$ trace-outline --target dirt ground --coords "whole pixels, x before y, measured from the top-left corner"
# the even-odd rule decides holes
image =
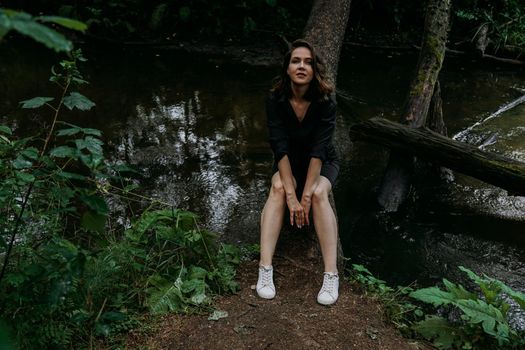
[[[317,304],[316,297],[322,282],[322,265],[318,259],[308,259],[304,253],[307,241],[293,237],[289,237],[280,243],[274,261],[274,278],[278,295],[272,300],[264,300],[257,297],[255,290],[258,263],[257,259],[243,263],[238,270],[238,277],[241,287],[239,294],[219,297],[213,306],[218,310],[226,311],[228,316],[215,321],[208,320],[209,315],[168,315],[161,320],[156,332],[147,336],[136,334],[130,334],[128,348],[167,349],[358,349],[363,350],[374,349],[397,350],[412,349],[429,349],[427,345],[404,339],[394,327],[384,322],[379,304],[369,296],[360,293],[357,286],[341,279],[340,296],[335,305],[328,307]]]

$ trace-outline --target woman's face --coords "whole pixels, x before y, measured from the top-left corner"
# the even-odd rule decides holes
[[[289,76],[293,84],[300,85],[307,85],[312,81],[313,77],[313,71],[312,62],[313,60],[311,52],[308,48],[304,47],[298,47],[292,51],[290,61],[287,69],[287,73]]]

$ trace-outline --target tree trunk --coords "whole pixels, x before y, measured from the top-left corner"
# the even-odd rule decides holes
[[[316,0],[313,5],[305,28],[303,32],[303,37],[311,43],[316,48],[317,54],[323,59],[330,80],[335,84],[337,77],[337,71],[340,53],[349,16],[351,0]],[[311,224],[308,230],[309,241],[307,250],[307,256],[311,258],[320,258],[321,256],[319,247],[317,243],[315,228]],[[342,273],[344,270],[344,256],[340,240],[338,236],[338,268]],[[337,213],[332,192],[330,195],[330,203],[337,218]]]
[[[445,166],[499,187],[508,191],[509,195],[516,195],[525,196],[525,163],[493,153],[481,150],[474,146],[453,140],[427,129],[415,129],[380,118],[373,118],[368,121],[354,125],[351,129],[351,134],[354,139],[359,139],[383,145],[396,150],[401,153],[413,155]]]
[[[307,23],[303,32],[304,38],[313,44],[319,54],[324,61],[330,77],[335,85],[340,53],[349,16],[350,10],[351,0],[316,0],[313,5]]]
[[[447,136],[447,129],[443,119],[442,104],[440,85],[439,81],[436,82],[433,95],[431,101],[430,108],[428,114],[427,128],[442,135]]]
[[[427,7],[423,37],[423,41],[416,73],[410,87],[401,122],[413,128],[425,127],[427,115],[445,53],[445,45],[447,36],[450,10],[450,0],[429,0]],[[378,195],[378,202],[386,211],[397,211],[399,207],[405,200],[410,190],[413,158],[396,152],[392,152],[389,161]]]

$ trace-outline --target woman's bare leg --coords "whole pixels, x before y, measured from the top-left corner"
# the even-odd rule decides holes
[[[278,171],[272,177],[272,184],[268,198],[261,214],[261,225],[260,248],[260,266],[268,266],[272,265],[272,260],[276,245],[282,226],[286,202],[285,191]]]
[[[312,196],[312,207],[314,224],[320,244],[324,265],[324,272],[330,272],[337,273],[337,230],[338,230],[336,218],[332,208],[330,204],[328,196],[331,190],[331,183],[326,177],[320,176],[319,182]]]

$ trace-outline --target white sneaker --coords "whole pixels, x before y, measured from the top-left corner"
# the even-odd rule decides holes
[[[272,299],[275,297],[276,293],[275,287],[273,281],[273,268],[270,264],[270,266],[259,266],[259,273],[258,280],[256,288],[257,293],[261,298],[268,299]]]
[[[336,302],[338,298],[339,278],[337,274],[338,273],[326,272],[324,274],[324,278],[322,287],[318,294],[317,299],[317,303],[324,305],[330,305]]]

